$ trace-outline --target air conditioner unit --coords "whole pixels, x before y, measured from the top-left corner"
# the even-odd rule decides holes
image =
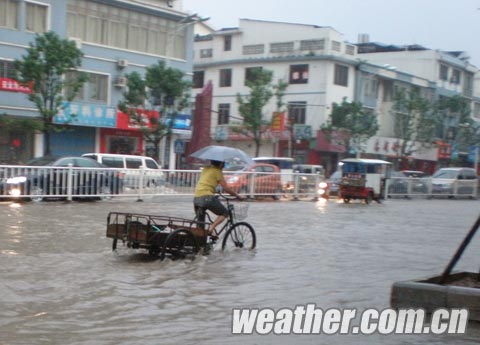
[[[118,76],[115,80],[114,82],[114,86],[119,88],[123,88],[127,86],[127,78],[123,76]]]
[[[119,59],[117,62],[117,67],[120,68],[124,68],[128,66],[128,61],[125,59]]]

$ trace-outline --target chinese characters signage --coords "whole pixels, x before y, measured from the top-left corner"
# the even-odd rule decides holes
[[[71,102],[71,103],[66,102],[62,111],[54,117],[54,122],[58,124],[67,124],[83,126],[104,127],[115,128],[117,124],[116,107],[109,107],[105,105],[85,104]]]
[[[12,79],[8,78],[0,78],[0,90],[3,91],[18,92],[27,93],[31,93],[32,91],[31,86],[25,85],[23,85],[16,81]]]
[[[285,113],[283,112],[274,112],[272,116],[272,123],[271,128],[273,132],[281,132],[285,130]]]

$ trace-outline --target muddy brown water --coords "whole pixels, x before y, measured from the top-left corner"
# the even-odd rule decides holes
[[[476,325],[470,326],[467,335],[451,336],[417,335],[413,336],[293,335],[288,336],[231,335],[232,308],[282,308],[313,303],[322,308],[388,308],[391,283],[396,281],[423,278],[441,273],[479,213],[480,202],[468,200],[392,200],[380,205],[346,204],[334,202],[257,201],[250,204],[248,221],[254,225],[258,236],[258,249],[252,252],[222,254],[217,248],[210,256],[197,256],[194,261],[153,260],[143,252],[122,248],[116,253],[111,252],[111,239],[105,238],[106,218],[109,211],[140,212],[184,217],[192,215],[191,199],[187,197],[151,199],[141,203],[130,200],[113,200],[93,203],[77,202],[12,203],[0,201],[0,344],[249,344],[447,344],[477,344],[480,340],[480,333]],[[480,236],[476,236],[459,264],[459,269],[476,272],[480,264]]]

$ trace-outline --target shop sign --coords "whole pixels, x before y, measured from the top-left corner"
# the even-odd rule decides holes
[[[381,139],[377,138],[375,141],[374,146],[374,153],[378,154],[387,155],[399,155],[401,150],[401,141],[398,139]]]
[[[312,135],[312,129],[310,125],[308,125],[294,124],[293,128],[294,132],[294,138],[297,140],[307,140],[311,139]]]
[[[174,146],[174,150],[176,154],[184,154],[185,152],[185,148],[186,144],[185,141],[181,140],[176,140]]]
[[[214,136],[215,140],[219,141],[223,141],[228,139],[229,137],[229,131],[227,126],[216,126]]]
[[[104,105],[92,104],[86,104],[71,102],[66,102],[63,104],[63,108],[54,118],[54,123],[61,124],[65,124],[81,126],[103,127],[110,128],[115,128],[117,120],[116,112],[116,108]]]
[[[0,90],[3,91],[17,92],[28,93],[32,93],[32,85],[23,85],[18,82],[18,81],[8,78],[0,78]]]
[[[138,117],[138,120],[133,120],[129,115],[118,110],[117,113],[117,118],[116,127],[122,129],[132,129],[136,130],[144,127],[153,128],[153,124],[151,119],[159,119],[159,113],[158,111],[143,109],[137,108],[139,109],[135,109],[136,116]],[[153,122],[156,123],[156,121]]]
[[[175,115],[173,124],[172,129],[186,130],[190,130],[191,128],[192,121],[191,116],[190,114],[179,114]],[[171,124],[171,120],[169,117],[166,121],[167,125]]]
[[[452,154],[452,149],[451,145],[445,142],[436,142],[438,149],[438,159],[450,159]]]
[[[272,132],[281,132],[285,130],[285,112],[274,112],[272,116],[272,123],[271,128]]]

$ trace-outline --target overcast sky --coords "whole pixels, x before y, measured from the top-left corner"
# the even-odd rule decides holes
[[[210,17],[209,24],[218,29],[225,27],[238,27],[239,18],[266,20],[326,26],[330,26],[345,35],[343,39],[356,44],[359,33],[368,33],[371,41],[399,45],[406,44],[419,44],[427,48],[452,51],[466,51],[471,57],[470,62],[480,68],[480,0],[292,0],[183,0],[184,11],[195,13],[203,17]]]

